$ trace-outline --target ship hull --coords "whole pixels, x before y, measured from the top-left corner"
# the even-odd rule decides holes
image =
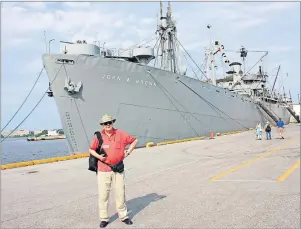
[[[138,138],[139,142],[138,146],[144,146],[148,142],[158,142],[202,136],[209,136],[209,132],[224,132],[254,128],[258,122],[263,123],[267,120],[273,122],[266,113],[249,99],[221,88],[191,78],[155,68],[125,61],[98,57],[90,57],[79,55],[55,55],[47,54],[42,57],[46,69],[59,112],[62,124],[68,143],[70,152],[87,152],[94,132],[100,129],[99,121],[102,115],[107,114],[113,115],[116,119],[115,127],[121,129]],[[67,78],[76,84],[82,82],[82,87],[79,93],[69,94],[64,88],[65,82]],[[271,105],[274,113],[281,114],[284,121],[288,123],[284,108]],[[54,60],[58,58],[74,60],[74,64],[57,64]]]

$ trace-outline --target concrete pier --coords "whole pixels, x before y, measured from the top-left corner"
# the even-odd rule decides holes
[[[272,140],[255,140],[255,131],[251,131],[207,139],[135,150],[125,162],[126,168],[126,186],[127,205],[134,223],[130,226],[123,225],[118,219],[115,211],[114,192],[112,193],[109,211],[112,216],[111,221],[107,228],[284,228],[300,228],[300,124],[290,124],[284,131],[285,139],[277,139],[276,129],[272,128]],[[88,170],[88,158],[79,159],[5,170],[1,172],[1,228],[99,228],[96,175]]]

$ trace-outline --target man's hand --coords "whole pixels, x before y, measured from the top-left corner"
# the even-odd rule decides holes
[[[105,161],[106,157],[99,155],[98,154],[98,159],[101,161]]]
[[[90,149],[89,150],[90,154],[91,154],[95,157],[99,159],[101,161],[105,161],[106,157],[104,157],[96,153],[94,150]]]
[[[138,139],[135,140],[135,141],[131,143],[130,148],[129,146],[128,150],[125,151],[125,158],[129,156],[134,149],[138,141]]]
[[[130,154],[128,150],[126,150],[125,153],[125,158],[129,156]]]

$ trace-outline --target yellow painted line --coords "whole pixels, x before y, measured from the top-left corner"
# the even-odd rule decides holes
[[[292,172],[300,166],[300,159],[292,166],[281,176],[275,181],[280,182],[281,182],[285,180]]]
[[[14,163],[10,164],[1,165],[1,170],[16,168],[21,167],[30,166],[40,164],[51,163],[55,162],[68,160],[82,158],[89,157],[89,153],[83,153],[79,154],[66,156],[57,157],[53,158],[42,159],[30,161]]]
[[[206,138],[205,136],[201,136],[201,137],[192,138],[184,139],[175,140],[163,142],[157,143],[157,146],[165,145],[170,144],[180,143],[184,142],[197,140],[201,140]]]
[[[185,142],[190,141],[197,140],[201,140],[206,138],[206,136],[200,136],[202,137],[198,137],[185,139],[171,140],[172,141],[161,142],[157,143],[157,146],[165,145],[170,144]],[[236,130],[238,131],[234,131],[222,133],[217,133],[216,136],[221,136],[233,134],[238,133],[245,132],[245,130]],[[146,147],[149,147],[147,144]]]
[[[278,151],[284,147],[294,142],[296,140],[294,139],[285,144],[281,145],[276,148],[272,149],[274,150],[269,151],[258,157],[254,158],[239,165],[233,168],[219,174],[209,179],[211,181],[213,181],[222,177],[228,174],[246,166],[258,160],[266,157]]]

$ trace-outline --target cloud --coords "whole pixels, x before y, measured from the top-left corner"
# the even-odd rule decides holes
[[[267,20],[262,18],[254,18],[256,19],[251,19],[237,20],[237,22],[235,23],[238,29],[249,29],[251,27],[255,27],[261,25],[262,25],[267,22]]]
[[[89,2],[64,2],[65,5],[72,8],[86,8],[91,7],[91,3]]]
[[[190,42],[185,42],[188,44],[183,47],[188,51],[203,50],[206,45],[208,45],[208,42],[200,41],[194,40],[196,41]]]
[[[281,11],[287,10],[296,6],[296,4],[292,3],[279,2],[269,3],[261,4],[263,3],[256,3],[249,2],[245,3],[233,3],[227,7],[220,8],[216,11],[215,15],[223,19],[225,23],[228,21],[230,27],[235,27],[239,29],[247,29],[258,26],[263,25],[272,20],[276,16],[280,16],[277,14]]]
[[[7,45],[12,46],[17,46],[22,45],[28,42],[29,40],[29,38],[22,38],[14,37],[16,38],[11,38],[7,44]]]
[[[40,43],[44,41],[43,30],[46,31],[47,40],[57,36],[61,39],[72,41],[81,40],[85,39],[89,42],[99,41],[101,43],[107,41],[107,43],[115,43],[120,40],[119,45],[124,41],[119,39],[120,32],[117,30],[121,30],[123,37],[131,36],[133,40],[138,42],[149,36],[154,35],[155,27],[147,29],[155,20],[149,17],[141,18],[140,22],[145,26],[139,27],[135,24],[137,16],[134,14],[127,14],[118,10],[106,10],[106,7],[102,7],[103,3],[91,5],[91,3],[71,2],[66,2],[61,4],[67,8],[55,7],[54,3],[46,3],[50,10],[43,12],[36,11],[32,9],[34,3],[28,3],[31,7],[31,9],[24,4],[14,5],[8,5],[4,4],[3,15],[4,21],[2,29],[5,36],[3,40],[3,44],[12,46],[20,44],[29,43],[33,43],[33,36],[39,36]],[[122,29],[127,26],[126,30]]]
[[[257,12],[263,14],[267,13],[274,14],[280,12],[278,11],[283,11],[288,9],[296,7],[296,6],[300,4],[296,2],[271,2],[263,5],[259,5],[256,7],[252,9],[249,10],[252,11],[253,9]]]
[[[273,52],[288,52],[293,50],[293,47],[289,46],[282,46],[278,45],[280,46],[269,46],[268,49],[269,50]]]
[[[26,2],[22,3],[24,4],[24,7],[30,8],[34,10],[41,10],[46,8],[46,3],[44,2],[33,2],[35,1],[31,2],[29,1],[30,2]]]
[[[19,70],[22,72],[24,72],[28,74],[35,74],[37,75],[39,70],[41,69],[43,65],[42,63],[42,59],[40,58],[36,58],[34,59],[28,60],[28,62],[24,67]],[[39,68],[36,67],[40,66],[39,67]]]
[[[150,25],[155,23],[157,21],[153,18],[145,18],[141,20],[140,23],[146,25]]]

